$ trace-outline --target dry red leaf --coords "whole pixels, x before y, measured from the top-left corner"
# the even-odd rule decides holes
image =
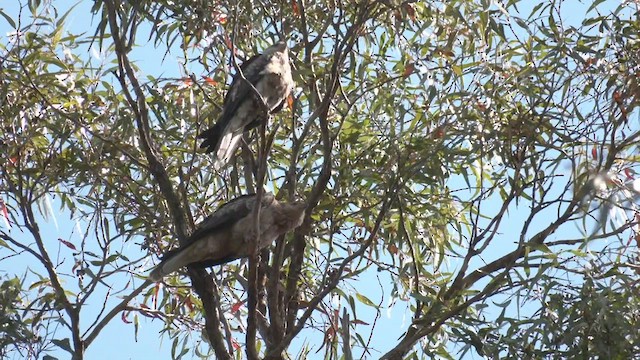
[[[225,45],[230,49],[232,48],[232,44],[230,39],[228,35],[225,34],[224,39]]]
[[[154,309],[157,309],[157,303],[160,286],[161,285],[160,282],[157,282],[154,288],[153,301],[153,302]]]
[[[438,139],[444,137],[445,133],[445,129],[444,126],[441,126],[437,128],[432,132],[432,137],[436,139]]]
[[[630,168],[626,168],[625,167],[624,172],[628,180],[634,180],[634,172]]]
[[[239,350],[241,347],[238,342],[234,339],[232,339],[231,342],[232,342],[232,346],[235,350]]]
[[[213,15],[212,17],[217,20],[220,24],[224,24],[223,25],[227,23],[227,15],[223,13],[217,12],[219,11],[214,11],[212,15]]]
[[[618,91],[614,91],[613,96],[614,101],[618,103],[621,101],[622,96]]]
[[[634,237],[636,241],[636,244],[639,248],[640,246],[640,232],[636,231],[636,232],[634,235]],[[636,223],[640,223],[640,213],[636,212],[635,215],[635,219]]]
[[[231,308],[231,314],[233,314],[237,313],[242,306],[243,304],[243,302],[238,302],[234,304],[233,304]]]
[[[404,6],[404,9],[411,20],[414,21],[416,20],[416,12],[414,7],[413,4],[409,3],[406,3],[402,6]]]
[[[73,250],[76,250],[76,248],[72,243],[61,238],[58,238],[59,241],[63,244],[69,248]]]
[[[402,21],[402,16],[400,11],[396,9],[394,12],[394,15],[395,21],[399,22]]]
[[[330,340],[334,337],[335,333],[335,330],[333,326],[329,326],[325,332],[325,339]]]
[[[123,311],[121,315],[121,319],[123,322],[127,324],[131,324],[133,322],[127,319],[128,311]]]
[[[296,0],[292,0],[292,7],[293,13],[295,16],[299,16],[300,14],[299,6],[298,5]]]
[[[185,299],[185,304],[189,309],[192,313],[194,311],[195,307],[192,301],[190,296],[187,296]]]
[[[595,64],[597,61],[597,59],[595,58],[590,57],[590,58],[585,59],[585,68],[589,67],[591,65]]]
[[[294,95],[290,94],[289,95],[287,98],[287,104],[290,110],[293,110],[294,100],[293,96]]]
[[[597,151],[596,147],[592,147],[591,152],[592,157],[593,159],[597,159]]]
[[[438,49],[437,47],[436,52],[444,56],[449,57],[453,57],[454,55],[453,51],[449,49],[439,48]]]
[[[389,244],[387,248],[390,253],[395,255],[397,254],[399,249],[398,248],[397,246],[393,244]]]
[[[8,224],[10,223],[9,218],[9,216],[7,208],[3,200],[0,199],[0,211]]]
[[[402,74],[405,78],[412,74],[415,70],[415,63],[409,63],[405,68],[403,74]]]
[[[206,77],[203,77],[205,81],[205,83],[211,86],[215,86],[219,83],[213,79],[209,77],[205,76]]]

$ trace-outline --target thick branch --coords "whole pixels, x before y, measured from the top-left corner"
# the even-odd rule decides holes
[[[395,179],[389,190],[384,197],[384,201],[376,219],[373,227],[367,240],[352,254],[344,259],[335,271],[336,276],[331,277],[321,291],[310,301],[308,306],[304,313],[299,318],[296,325],[287,329],[287,335],[277,346],[269,350],[267,357],[276,355],[286,348],[293,339],[303,329],[306,322],[309,319],[320,303],[328,294],[336,288],[342,278],[341,275],[349,264],[355,259],[360,257],[366,252],[376,239],[383,220],[386,216],[399,185],[399,179]]]
[[[52,286],[56,293],[56,301],[61,303],[70,320],[70,328],[72,335],[74,349],[72,359],[77,360],[83,359],[85,346],[80,334],[79,324],[80,320],[80,309],[73,305],[66,296],[64,288],[61,283],[56,272],[55,267],[47,251],[38,226],[35,219],[32,209],[29,205],[23,204],[22,210],[26,220],[26,226],[31,233],[35,240],[40,254],[40,258],[42,263],[45,267],[49,276]]]
[[[14,193],[19,200],[19,205],[21,213],[25,220],[25,225],[35,240],[39,252],[37,252],[21,245],[19,246],[26,250],[37,258],[43,265],[48,273],[51,284],[56,294],[56,301],[60,303],[70,319],[70,329],[72,333],[73,345],[73,359],[82,359],[85,347],[80,334],[79,324],[80,320],[79,309],[70,302],[61,283],[52,260],[51,259],[46,248],[33,212],[31,205],[35,199],[32,199],[30,193],[25,194],[22,187],[16,187],[10,180],[5,178],[9,190]],[[3,235],[3,238],[12,239]]]
[[[411,326],[398,344],[381,358],[386,360],[401,359],[407,354],[420,339],[437,330],[446,320],[462,311],[471,304],[489,296],[500,283],[500,279],[504,278],[513,267],[519,259],[523,258],[528,252],[535,251],[537,245],[543,244],[560,226],[568,221],[574,214],[580,203],[589,190],[590,186],[583,186],[570,203],[562,215],[549,226],[532,237],[528,242],[520,244],[517,249],[486,265],[477,269],[465,277],[457,279],[444,295],[440,306],[432,306],[429,312],[421,319],[417,321]],[[433,314],[433,310],[446,308],[474,284],[488,276],[493,276],[492,281],[479,293],[461,304],[454,306],[450,311],[440,314]]]
[[[139,294],[152,283],[148,280],[144,282],[137,288],[123,299],[118,305],[114,306],[110,312],[106,315],[100,321],[91,332],[85,339],[85,345],[88,346],[92,343],[99,334],[104,327],[116,316],[127,307],[128,303]]]
[[[113,0],[106,0],[107,14],[112,36],[113,37],[120,70],[118,77],[128,102],[134,113],[142,148],[149,164],[149,168],[160,189],[169,209],[176,235],[182,244],[186,239],[188,231],[187,226],[189,218],[186,214],[186,210],[182,208],[180,198],[174,190],[168,174],[155,151],[151,140],[149,114],[144,94],[128,58],[124,40],[120,36],[121,32],[117,22],[116,6]],[[232,359],[224,346],[224,339],[219,326],[220,322],[217,315],[217,305],[213,291],[214,287],[213,280],[204,270],[190,269],[189,273],[195,290],[201,298],[205,312],[205,326],[209,339],[216,354],[219,359]],[[126,80],[130,82],[136,97],[135,100],[129,92]]]

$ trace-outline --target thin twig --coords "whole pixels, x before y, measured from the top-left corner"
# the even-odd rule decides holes
[[[102,319],[89,334],[85,339],[85,345],[88,347],[93,341],[101,331],[113,318],[127,307],[129,302],[139,294],[153,282],[146,280],[132,292],[125,297],[124,297],[122,301],[112,308]]]

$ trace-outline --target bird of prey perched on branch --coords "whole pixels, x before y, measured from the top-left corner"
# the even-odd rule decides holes
[[[294,86],[292,78],[287,45],[283,42],[279,42],[265,50],[262,54],[255,55],[241,65],[240,69],[246,80],[242,79],[239,73],[235,75],[223,103],[222,114],[214,126],[202,132],[198,137],[204,139],[200,147],[216,155],[215,168],[218,169],[228,162],[237,148],[244,132],[256,127],[268,119],[269,115],[281,110]],[[247,81],[258,91],[264,102],[257,95]],[[262,105],[266,104],[267,109]]]
[[[223,205],[200,224],[182,247],[169,251],[148,277],[153,281],[159,281],[166,275],[186,265],[193,265],[203,267],[218,265],[240,258],[251,256],[253,251],[258,252],[269,245],[279,236],[297,227],[302,223],[306,205],[300,201],[289,203],[281,203],[276,200],[273,194],[267,193],[262,196],[259,218],[260,225],[259,241],[256,245],[254,208],[257,198],[255,194],[241,196]]]

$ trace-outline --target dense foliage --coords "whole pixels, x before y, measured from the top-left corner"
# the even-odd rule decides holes
[[[523,1],[305,1],[253,2],[94,0],[69,8],[65,2],[31,0],[0,10],[0,28],[9,31],[0,43],[0,268],[5,278],[0,290],[0,355],[31,358],[83,357],[114,322],[139,332],[141,316],[163,325],[162,336],[172,341],[171,356],[236,357],[279,359],[321,356],[325,358],[458,358],[474,354],[495,358],[593,357],[623,359],[640,356],[640,295],[638,291],[639,162],[640,30],[638,2],[597,1],[587,5],[551,0],[534,3]],[[152,285],[145,276],[161,254],[185,240],[195,224],[225,201],[261,189],[272,191],[281,199],[303,198],[308,204],[304,224],[258,256],[210,269],[189,269]],[[233,67],[278,39],[288,39],[297,88],[284,111],[273,117],[265,132],[253,130],[235,159],[219,172],[213,170],[213,159],[199,150],[196,135],[216,121]],[[389,336],[390,320],[385,314],[393,309],[408,316],[401,329]],[[82,21],[82,32],[67,25],[71,20]],[[81,19],[90,8],[93,22]]]

